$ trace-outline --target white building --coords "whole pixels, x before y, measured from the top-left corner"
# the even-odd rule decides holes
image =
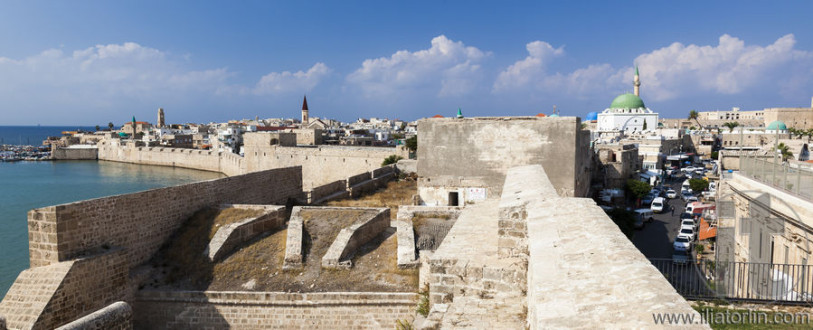
[[[603,135],[626,135],[645,132],[646,131],[653,131],[658,128],[658,115],[646,107],[639,95],[640,82],[637,67],[636,67],[634,79],[634,84],[635,94],[624,94],[620,95],[614,99],[609,107],[597,115],[597,131]]]

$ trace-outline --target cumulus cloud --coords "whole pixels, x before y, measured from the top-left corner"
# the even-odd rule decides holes
[[[634,60],[642,69],[642,78],[646,83],[647,93],[657,100],[668,100],[690,93],[709,91],[722,94],[738,94],[769,86],[768,83],[775,84],[777,80],[767,78],[781,78],[772,73],[779,71],[787,78],[794,77],[798,82],[797,72],[810,70],[811,53],[795,49],[795,37],[791,34],[781,37],[771,44],[766,46],[748,45],[742,40],[726,34],[721,36],[717,45],[698,46],[693,44],[687,45],[676,43],[639,56]]]
[[[323,63],[319,62],[306,71],[302,71],[292,72],[288,71],[278,72],[273,72],[263,76],[254,88],[252,92],[257,95],[276,94],[296,91],[297,92],[303,92],[312,90],[315,86],[319,84],[321,80],[331,73],[331,69]]]
[[[690,96],[715,94],[736,95],[767,89],[786,97],[790,90],[798,91],[800,86],[809,86],[813,55],[809,52],[795,49],[795,37],[789,33],[767,46],[747,45],[743,40],[727,35],[720,36],[718,45],[685,45],[677,43],[637,56],[634,61],[640,68],[642,84],[642,96],[649,100],[661,101]],[[556,58],[565,55],[563,47],[556,48],[543,41],[534,41],[526,45],[528,56],[516,62],[500,72],[492,87],[493,93],[539,93],[549,95],[555,94],[582,99],[602,94],[628,92],[632,89],[631,83],[633,74],[632,66],[618,68],[606,63],[589,65],[568,73],[550,72]]]
[[[424,92],[430,95],[440,97],[465,95],[471,92],[479,85],[482,78],[481,63],[489,54],[471,46],[467,46],[459,41],[455,42],[443,35],[431,39],[431,48],[412,52],[405,50],[398,51],[389,57],[365,60],[359,69],[347,76],[346,80],[350,86],[358,88],[364,97],[371,98],[386,98],[398,95],[408,95],[414,92]]]

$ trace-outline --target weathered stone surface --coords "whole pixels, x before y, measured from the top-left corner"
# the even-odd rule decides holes
[[[56,330],[83,330],[98,329],[121,330],[128,330],[133,328],[133,314],[131,306],[125,302],[120,301],[109,305],[101,309],[58,328]]]
[[[415,315],[415,309],[419,296],[415,293],[299,293],[264,292],[193,292],[147,291],[138,293],[134,306],[136,328],[151,329],[182,328],[229,328],[252,329],[285,328],[316,329],[386,329],[393,328],[398,320],[411,323]]]
[[[301,214],[302,207],[297,206],[293,208],[288,223],[286,237],[286,247],[283,265],[283,270],[294,269],[298,269],[303,267],[303,237],[304,223]]]
[[[213,261],[220,259],[245,242],[263,233],[282,227],[285,222],[285,206],[260,205],[230,204],[221,206],[223,208],[230,207],[248,209],[260,209],[265,212],[257,217],[247,219],[221,227],[216,232],[204,253]]]
[[[363,208],[368,209],[378,210],[378,213],[372,218],[362,221],[357,222],[352,225],[341,230],[325,254],[322,258],[322,267],[331,268],[346,268],[353,267],[349,259],[355,252],[360,247],[365,244],[385,230],[390,227],[390,212],[389,208],[382,208],[378,209],[372,208]],[[363,209],[361,208],[351,208],[354,209]]]
[[[399,268],[409,268],[416,267],[418,264],[416,257],[415,240],[413,227],[411,222],[398,220],[394,222],[397,229],[397,263]]]

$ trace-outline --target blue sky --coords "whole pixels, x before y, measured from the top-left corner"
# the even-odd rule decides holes
[[[777,106],[810,106],[813,84],[813,2],[791,1],[774,3],[739,1],[617,1],[505,2],[485,3],[466,1],[331,1],[253,1],[231,2],[155,1],[88,1],[66,2],[11,1],[0,4],[0,125],[89,125],[125,122],[133,116],[153,122],[157,107],[164,107],[169,122],[204,122],[246,118],[297,117],[302,95],[307,93],[312,116],[327,117],[346,121],[373,116],[412,120],[437,114],[454,115],[460,106],[466,116],[530,115],[550,111],[555,103],[564,115],[580,116],[606,108],[615,95],[631,91],[632,65],[640,65],[643,98],[648,107],[666,117],[684,117],[690,109],[705,110],[739,107],[745,110]]]

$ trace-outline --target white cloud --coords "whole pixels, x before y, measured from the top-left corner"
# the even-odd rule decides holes
[[[431,39],[431,48],[413,52],[402,50],[398,51],[389,57],[365,60],[359,69],[347,76],[347,82],[352,86],[360,89],[363,96],[369,98],[389,98],[399,95],[404,97],[415,92],[422,92],[440,97],[465,95],[473,91],[479,84],[482,78],[481,69],[481,63],[489,54],[471,46],[466,46],[461,42],[455,42],[442,35]]]
[[[718,45],[685,45],[677,43],[637,56],[634,61],[640,68],[642,84],[642,97],[648,100],[662,101],[699,95],[739,95],[767,89],[774,93],[786,96],[789,89],[797,91],[800,85],[809,87],[813,53],[794,49],[795,37],[789,33],[767,46],[746,45],[743,40],[727,35],[720,36]],[[500,72],[492,87],[493,93],[530,93],[563,96],[575,99],[584,99],[599,95],[632,91],[632,66],[616,68],[609,64],[594,64],[566,73],[551,73],[553,59],[564,55],[563,47],[555,48],[544,41],[535,41],[527,44],[528,56],[516,62]],[[782,81],[793,81],[793,87]]]
[[[323,63],[318,62],[305,72],[301,71],[293,72],[288,71],[278,72],[273,72],[263,76],[253,89],[253,93],[259,95],[284,93],[298,91],[305,92],[311,90],[320,83],[322,79],[329,75],[332,70]]]
[[[771,88],[770,84],[775,84],[776,80],[768,78],[782,79],[772,73],[779,70],[787,79],[803,68],[810,68],[811,53],[794,49],[795,37],[791,34],[781,37],[768,46],[747,46],[744,41],[726,34],[721,36],[717,45],[698,46],[693,44],[685,45],[678,43],[638,56],[635,61],[641,68],[642,80],[646,87],[648,95],[657,100],[673,99],[688,94],[709,91],[722,94],[737,94],[749,92],[764,88]]]

